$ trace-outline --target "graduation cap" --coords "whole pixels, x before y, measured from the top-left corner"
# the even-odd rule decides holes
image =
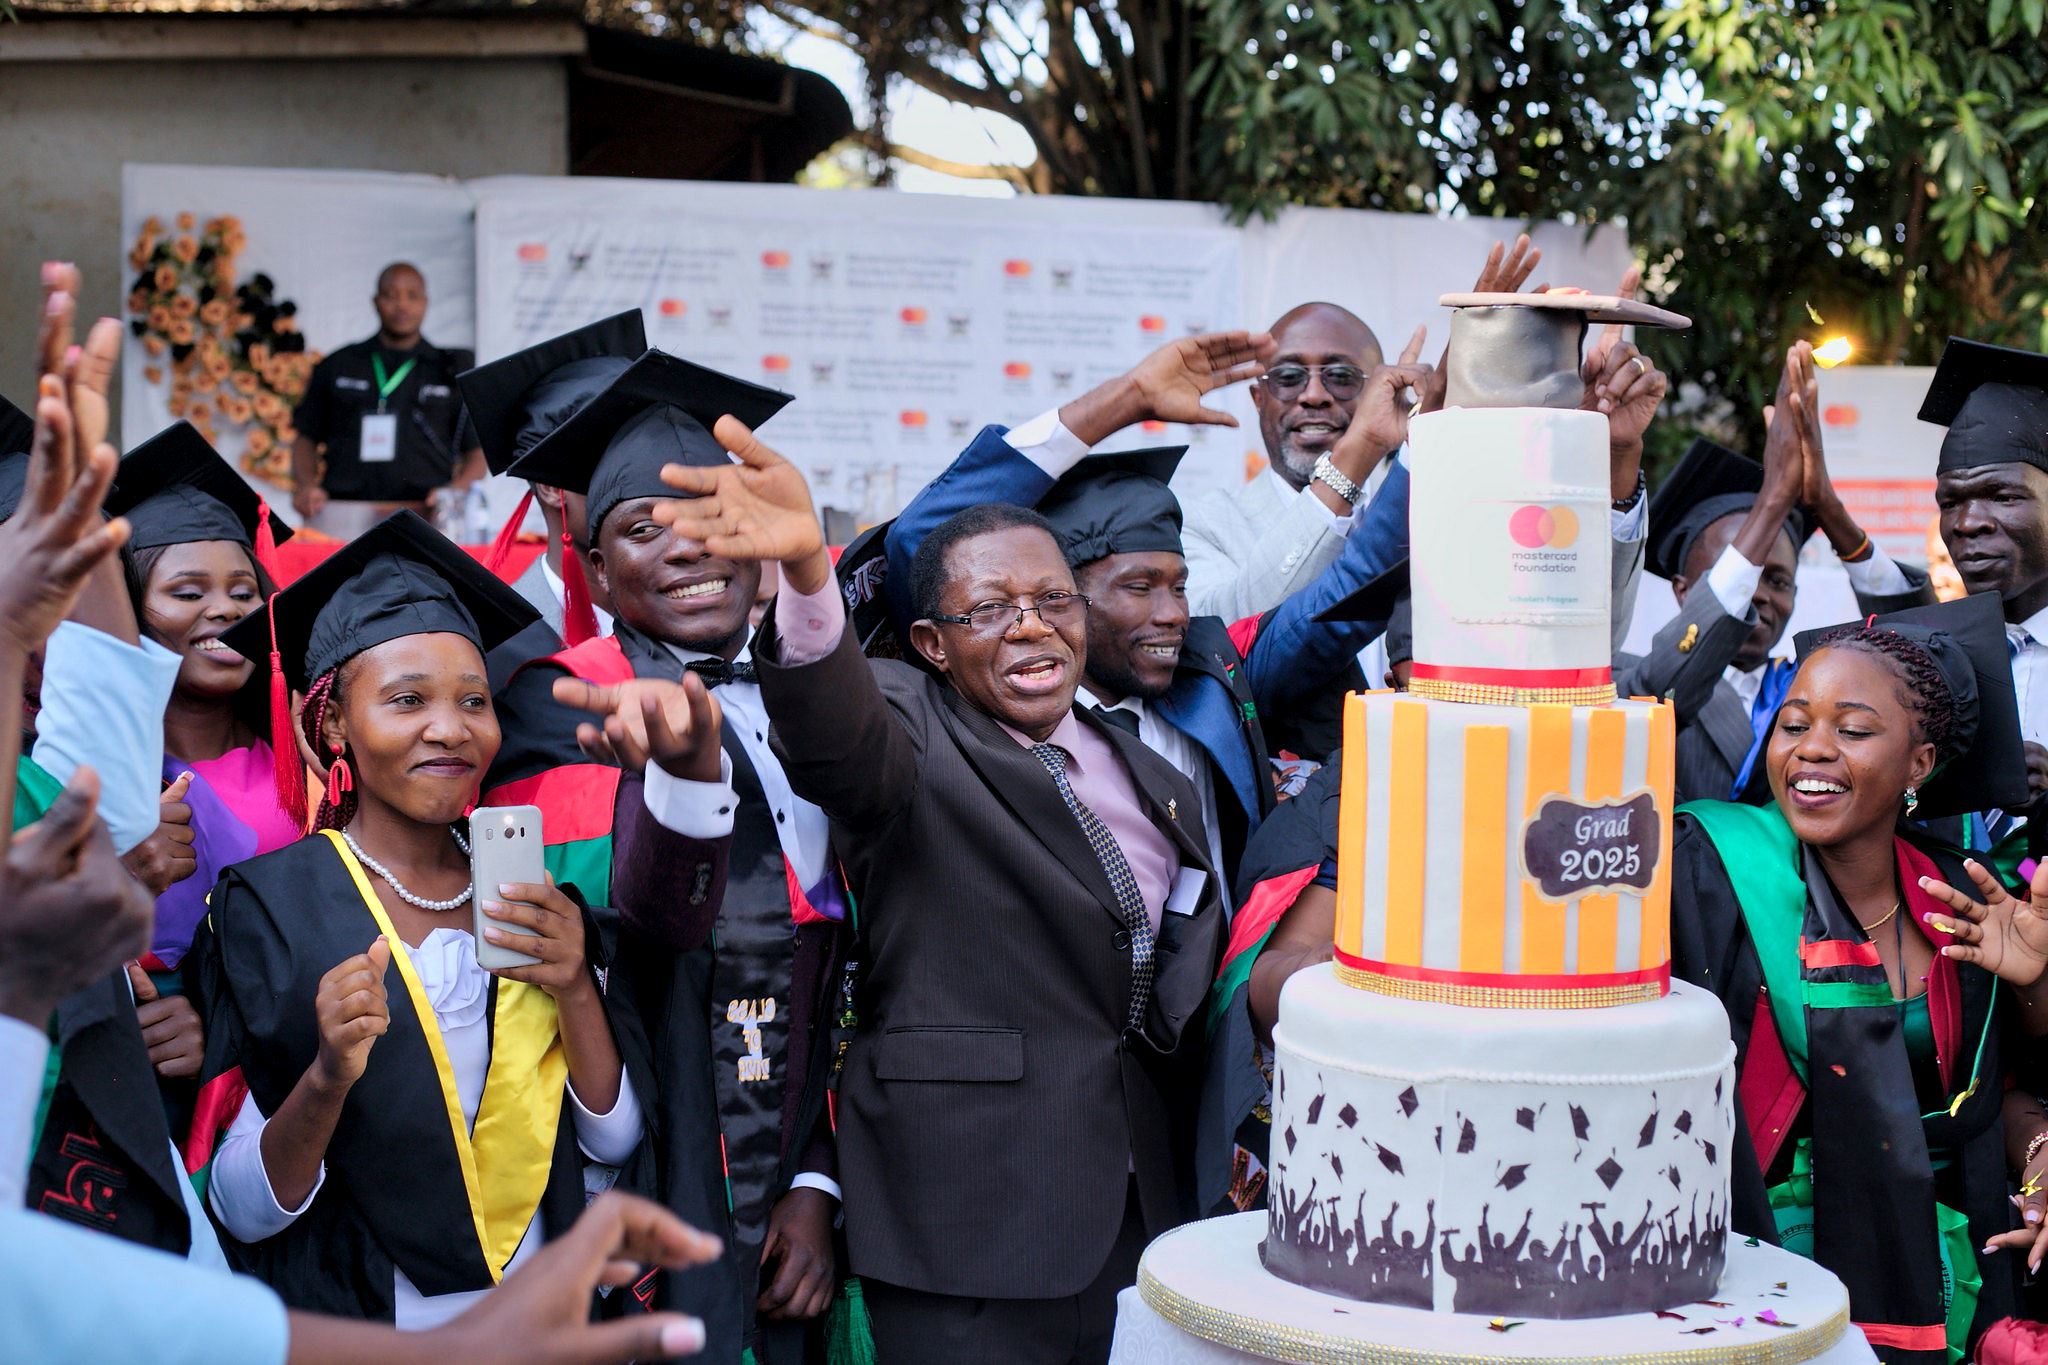
[[[1184,445],[1087,456],[1061,477],[1036,506],[1051,525],[1068,564],[1076,568],[1115,553],[1182,552],[1182,510],[1168,484],[1188,447]]]
[[[1761,464],[1703,437],[1699,437],[1649,500],[1646,569],[1668,580],[1680,575],[1700,534],[1723,517],[1750,511],[1763,489],[1764,475]],[[1796,553],[1814,529],[1804,510],[1796,507],[1784,520]]]
[[[756,429],[793,400],[790,395],[729,376],[657,350],[648,350],[507,469],[513,476],[585,494],[590,535],[594,542],[606,516],[621,503],[636,498],[678,496],[659,477],[662,466],[671,463],[715,468],[732,462],[709,431],[720,416],[729,415]]]
[[[501,474],[622,373],[646,350],[644,322],[637,308],[595,322],[459,375],[457,380],[491,473]]]
[[[132,450],[122,459],[104,504],[107,514],[128,516],[131,527],[130,546],[138,550],[210,540],[232,541],[250,548],[274,577],[274,547],[292,537],[292,529],[268,510],[266,502],[188,422],[180,421]]]
[[[842,550],[834,569],[846,606],[849,622],[864,653],[871,657],[922,660],[912,652],[906,652],[897,634],[890,609],[887,583],[888,563],[885,551],[886,537],[895,524],[893,519],[864,529]]]
[[[1446,369],[1446,407],[1534,407],[1577,408],[1582,402],[1581,350],[1587,326],[1597,322],[1684,329],[1690,326],[1690,318],[1635,300],[1559,288],[1541,293],[1462,293],[1441,295],[1439,303],[1454,310]]]
[[[1404,595],[1400,597],[1389,614],[1383,636],[1387,660],[1390,666],[1413,661],[1413,623],[1412,598]]]
[[[1318,614],[1315,619],[1322,622],[1391,621],[1397,607],[1410,599],[1410,559],[1404,557],[1343,599]]]
[[[29,452],[32,445],[34,427],[33,418],[0,395],[0,456]]]
[[[1951,337],[1947,342],[1918,415],[1920,420],[1947,427],[1936,468],[1943,471],[2006,463],[2027,463],[2048,470],[2048,355]]]
[[[270,658],[272,736],[279,800],[303,825],[305,797],[296,736],[292,732],[286,686],[304,692],[313,682],[369,648],[417,634],[448,633],[463,635],[485,653],[539,619],[536,608],[412,510],[401,510],[354,539],[222,634],[223,643],[248,659]]]
[[[1801,664],[1831,634],[1897,633],[1920,647],[1932,659],[1948,690],[1954,721],[1950,752],[1939,754],[1935,774],[1920,787],[1916,814],[1922,818],[1937,818],[1984,810],[2023,808],[2030,801],[2021,728],[2009,660],[2002,599],[1992,591],[1955,600],[1878,615],[1864,621],[1797,634],[1795,649]]]
[[[25,494],[25,485],[31,457],[25,453],[0,453],[0,522],[10,519],[18,508]]]

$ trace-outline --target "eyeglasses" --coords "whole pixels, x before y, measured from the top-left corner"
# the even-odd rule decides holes
[[[1297,396],[1305,389],[1312,373],[1320,376],[1323,387],[1336,399],[1347,401],[1358,396],[1362,390],[1366,375],[1362,369],[1351,364],[1306,365],[1290,363],[1272,367],[1265,374],[1263,382],[1276,398],[1284,400]]]
[[[1056,591],[1040,595],[1035,604],[993,601],[979,604],[965,614],[932,613],[930,620],[967,626],[978,636],[995,638],[1007,635],[1021,624],[1026,613],[1035,612],[1044,625],[1055,630],[1079,623],[1085,615],[1091,599],[1079,594]]]

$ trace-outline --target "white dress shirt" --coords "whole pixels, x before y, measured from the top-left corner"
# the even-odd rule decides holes
[[[2048,608],[2023,623],[2006,627],[2008,641],[2017,648],[2011,663],[2023,740],[2048,745]]]
[[[538,560],[545,580],[553,596],[566,613],[565,584],[553,568],[544,553]],[[592,601],[591,605],[599,636],[608,636],[614,633],[614,621],[611,614]]]
[[[59,625],[47,644],[32,760],[59,783],[67,783],[80,766],[92,767],[100,780],[99,812],[118,852],[126,853],[154,834],[158,826],[164,715],[182,663],[181,656],[145,637],[132,645],[91,627],[67,620]]]
[[[409,955],[440,1030],[466,1122],[473,1130],[490,1062],[489,975],[476,961],[474,937],[465,929],[437,926]],[[285,1209],[277,1200],[263,1163],[259,1141],[268,1120],[251,1098],[242,1105],[219,1151],[209,1187],[209,1202],[230,1232],[242,1242],[255,1242],[281,1233],[308,1209],[324,1184],[326,1169],[322,1161],[312,1191],[293,1209]],[[629,1078],[622,1068],[618,1099],[607,1114],[594,1114],[581,1103],[572,1083],[564,1086],[579,1146],[591,1160],[608,1165],[622,1165],[642,1137],[642,1113]],[[395,1325],[402,1330],[424,1330],[448,1321],[481,1299],[489,1289],[423,1296],[401,1269],[394,1267]],[[539,1249],[537,1212],[504,1270],[509,1274]]]

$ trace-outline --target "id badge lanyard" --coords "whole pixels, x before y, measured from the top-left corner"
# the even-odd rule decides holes
[[[418,356],[411,357],[393,373],[387,376],[381,355],[373,352],[372,365],[375,378],[378,403],[377,410],[380,415],[387,412],[387,400],[404,382],[416,365]]]

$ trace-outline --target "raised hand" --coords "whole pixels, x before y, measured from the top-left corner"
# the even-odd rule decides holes
[[[1631,343],[1623,342],[1605,351],[1602,371],[1588,371],[1585,406],[1608,415],[1610,448],[1641,445],[1646,430],[1670,389],[1666,376]]]
[[[1939,948],[1943,956],[1982,967],[2014,985],[2024,987],[2034,983],[2048,967],[2048,861],[2035,870],[2026,902],[2016,900],[1990,872],[1973,860],[1966,860],[1965,868],[1983,898],[1982,903],[1937,878],[1922,878],[1919,885],[1954,912],[1947,919],[1929,919],[1934,928],[1949,935],[1953,941]]]
[[[1151,420],[1198,425],[1238,426],[1236,417],[1203,405],[1202,399],[1219,388],[1263,376],[1266,362],[1276,351],[1272,335],[1239,330],[1188,337],[1168,344],[1147,355],[1127,376],[1140,407],[1133,421]]]
[[[1610,353],[1624,341],[1625,324],[1611,323],[1604,326],[1601,333],[1588,353],[1581,369],[1590,389],[1595,376],[1605,373],[1609,368]],[[1626,270],[1614,293],[1617,298],[1631,300],[1635,298],[1640,286],[1642,271],[1640,267],[1632,264]]]
[[[1818,390],[1818,369],[1814,362],[1811,344],[1801,339],[1789,349],[1786,368],[1798,397],[1797,426],[1801,447],[1801,505],[1818,510],[1838,500],[1826,467]]]
[[[1801,503],[1805,473],[1803,429],[1805,421],[1805,400],[1799,378],[1798,361],[1799,345],[1788,350],[1781,373],[1774,403],[1765,409],[1767,428],[1762,461],[1764,468],[1764,485],[1760,499],[1788,511]]]
[[[701,542],[710,555],[731,559],[781,562],[797,593],[815,593],[831,575],[822,529],[803,474],[794,465],[757,439],[750,429],[733,417],[723,415],[713,427],[714,438],[740,462],[716,468],[670,464],[662,470],[662,481],[685,497],[656,505],[652,517],[670,526],[676,536]]]
[[[204,1027],[195,1009],[185,995],[161,996],[153,980],[137,963],[127,963],[127,973],[137,1005],[137,1020],[150,1060],[160,1076],[169,1079],[197,1078],[204,1052]]]
[[[1405,443],[1411,414],[1417,403],[1407,395],[1409,390],[1423,391],[1434,382],[1440,401],[1442,372],[1418,361],[1426,336],[1426,328],[1417,327],[1396,363],[1379,365],[1368,375],[1346,430],[1331,450],[1332,461],[1350,478],[1360,482],[1377,463]]]
[[[1522,233],[1510,244],[1497,242],[1492,246],[1470,293],[1514,293],[1520,291],[1542,259],[1541,249],[1533,246],[1528,233]]]
[[[521,933],[486,927],[485,936],[491,944],[542,959],[535,965],[492,969],[493,975],[542,987],[559,1002],[596,990],[587,965],[582,911],[554,883],[551,873],[544,884],[509,883],[493,888],[476,888],[477,896],[495,895],[480,902],[484,916],[501,923],[519,925],[533,932]]]
[[[195,832],[192,825],[192,809],[185,799],[194,775],[185,771],[160,794],[160,818],[157,831],[122,857],[123,865],[157,897],[173,886],[196,872]]]
[[[390,1020],[385,979],[391,956],[391,943],[380,935],[365,952],[346,959],[323,975],[316,991],[315,1008],[319,1038],[317,1054],[312,1069],[323,1088],[331,1092],[345,1092],[362,1076],[375,1040],[387,1031]]]
[[[0,863],[0,1012],[41,1027],[62,999],[146,951],[155,910],[152,899],[123,867],[97,814],[99,783],[92,769],[81,767],[41,820],[15,833]]]
[[[580,723],[576,734],[581,748],[591,758],[642,773],[651,762],[678,780],[716,782],[720,777],[721,709],[700,677],[688,672],[679,683],[660,679],[637,679],[613,686],[600,686],[575,678],[559,678],[553,685],[554,700],[601,718],[598,724]]]

